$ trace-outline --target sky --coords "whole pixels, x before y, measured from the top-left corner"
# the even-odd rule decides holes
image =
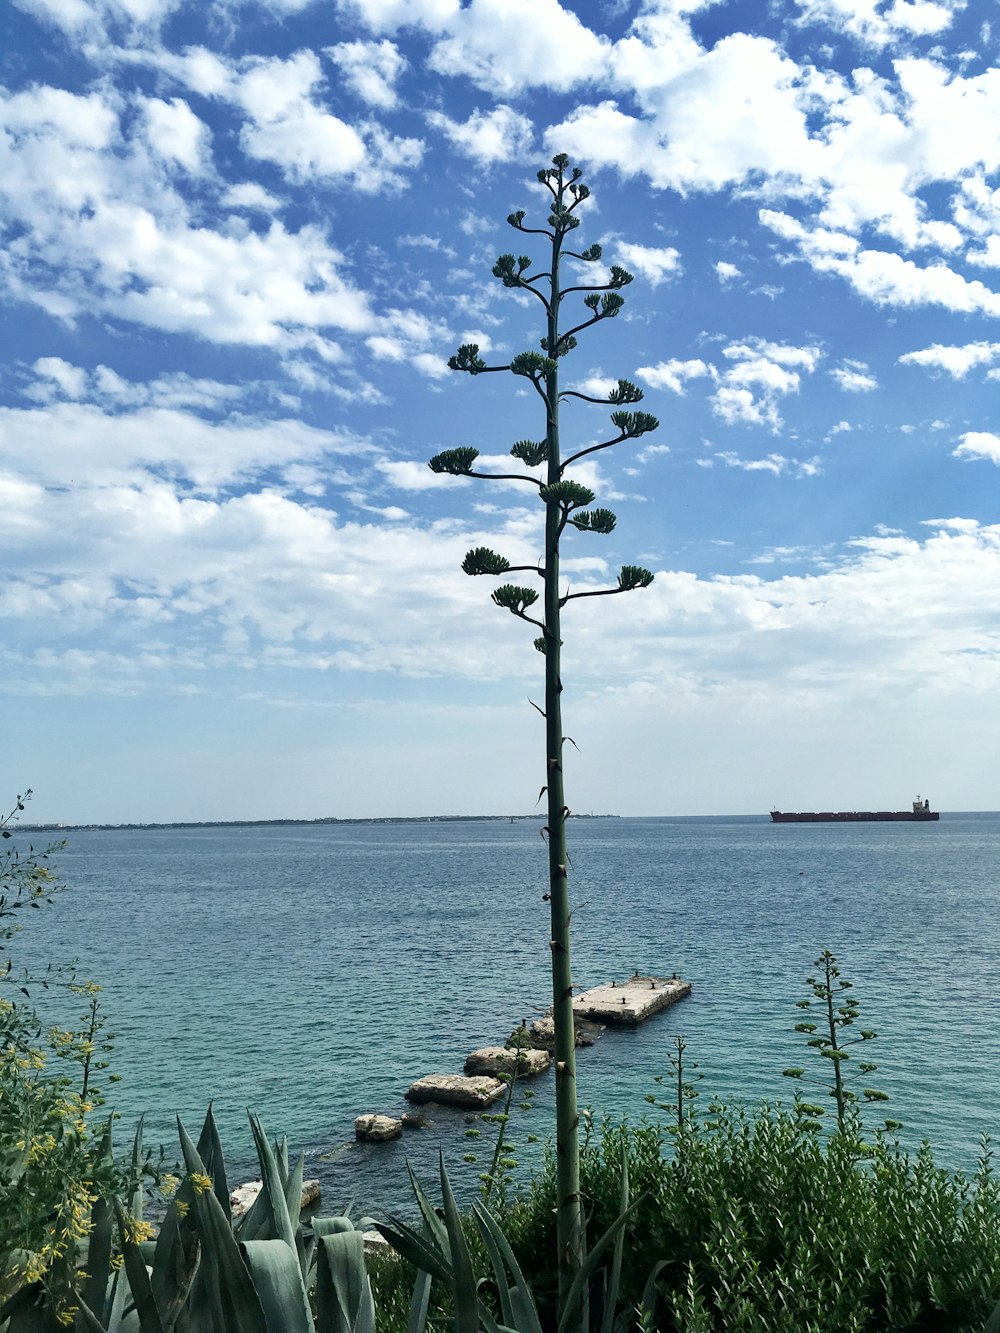
[[[566,152],[591,190],[574,243],[603,249],[587,280],[619,263],[634,275],[622,313],[585,333],[561,365],[563,386],[603,399],[621,376],[641,387],[659,430],[581,461],[572,471],[619,520],[613,535],[568,535],[561,568],[567,592],[608,587],[626,562],[656,573],[649,589],[570,603],[562,629],[567,798],[574,811],[634,815],[761,813],[777,808],[904,808],[919,793],[943,811],[999,808],[1000,707],[1000,16],[986,0],[236,0],[13,0],[0,11],[0,742],[7,792],[34,788],[33,821],[100,822],[530,813],[544,779],[541,660],[529,628],[490,601],[491,581],[462,574],[464,552],[485,544],[518,563],[537,563],[543,506],[524,484],[443,477],[425,465],[441,449],[474,445],[484,472],[509,472],[511,444],[544,435],[538,400],[523,378],[454,374],[447,357],[472,341],[491,365],[539,345],[538,304],[490,276],[498,254],[546,255],[504,221],[514,208],[542,227],[547,209],[536,172]],[[564,452],[608,439],[608,408],[569,398],[562,411]]]

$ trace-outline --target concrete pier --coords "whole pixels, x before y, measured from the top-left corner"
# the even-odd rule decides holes
[[[691,984],[675,976],[668,978],[637,974],[621,982],[612,981],[583,992],[573,1000],[574,1013],[595,1022],[619,1026],[637,1026],[654,1015],[670,1007],[691,993]]]
[[[507,1084],[497,1079],[485,1076],[471,1077],[458,1075],[432,1074],[418,1080],[407,1090],[405,1097],[412,1102],[434,1102],[476,1110],[482,1109],[497,1100],[504,1094]]]
[[[517,1050],[505,1047],[484,1047],[472,1052],[466,1059],[464,1067],[465,1075],[486,1075],[495,1077],[500,1074],[516,1073],[519,1078],[533,1076],[544,1072],[550,1066],[550,1056],[546,1050],[528,1048]]]

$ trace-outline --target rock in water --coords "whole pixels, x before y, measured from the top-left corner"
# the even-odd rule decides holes
[[[401,1135],[403,1126],[401,1119],[379,1114],[371,1114],[358,1116],[354,1123],[356,1141],[364,1142],[383,1142],[397,1138]]]

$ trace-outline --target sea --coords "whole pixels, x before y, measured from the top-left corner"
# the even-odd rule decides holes
[[[352,1122],[362,1112],[402,1113],[406,1087],[425,1073],[460,1073],[468,1052],[503,1041],[517,1024],[544,1011],[550,1000],[546,847],[536,818],[80,830],[52,858],[67,886],[8,947],[15,967],[75,962],[78,973],[99,983],[117,1082],[110,1090],[121,1148],[143,1114],[145,1143],[177,1159],[176,1116],[195,1134],[210,1103],[223,1135],[230,1180],[255,1175],[248,1110],[306,1159],[306,1174],[321,1179],[324,1210],[376,1215],[408,1211],[407,1163],[431,1185],[442,1153],[460,1193],[468,1196],[489,1164],[495,1127],[434,1107],[430,1125],[383,1146],[356,1144]],[[578,1059],[579,1100],[592,1119],[669,1120],[646,1096],[669,1101],[670,1058],[680,1035],[703,1109],[715,1097],[748,1105],[791,1099],[796,1087],[781,1072],[791,1065],[827,1071],[794,1028],[818,953],[832,950],[861,1010],[860,1027],[878,1032],[862,1053],[879,1067],[863,1081],[889,1093],[889,1102],[869,1109],[870,1125],[892,1116],[907,1149],[929,1139],[940,1166],[973,1170],[984,1134],[1000,1134],[1000,813],[943,814],[938,824],[773,825],[767,816],[692,818],[582,817],[569,823],[574,982],[582,988],[640,973],[682,976],[693,985],[690,997],[636,1030],[610,1030]],[[509,1130],[523,1180],[536,1168],[554,1123],[552,1074],[515,1099]],[[61,991],[35,989],[32,996],[51,1013],[67,1003]]]

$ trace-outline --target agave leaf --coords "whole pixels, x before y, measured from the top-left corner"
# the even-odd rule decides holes
[[[226,1175],[223,1149],[211,1105],[209,1104],[197,1145],[197,1151],[205,1166],[205,1173],[212,1178],[214,1191],[227,1218],[231,1220],[230,1192]]]
[[[653,1321],[657,1296],[657,1283],[660,1274],[668,1264],[668,1260],[663,1259],[656,1262],[651,1270],[644,1286],[639,1308],[640,1314],[640,1328],[655,1328]]]
[[[115,1333],[112,1325],[107,1325],[97,1318],[82,1295],[78,1297],[77,1328],[82,1328],[85,1333]]]
[[[407,1162],[407,1168],[412,1189],[426,1227],[442,1252],[447,1253],[447,1231],[438,1214],[420,1184],[412,1168]]]
[[[349,1217],[345,1216],[314,1218],[311,1222],[311,1227],[317,1238],[321,1236],[355,1231],[356,1229]]]
[[[240,1249],[262,1309],[269,1333],[314,1333],[310,1307],[295,1248],[279,1239],[242,1242]]]
[[[191,1195],[191,1206],[203,1252],[202,1271],[209,1273],[217,1284],[217,1299],[227,1333],[268,1333],[262,1309],[229,1222],[214,1191],[194,1188]],[[205,1174],[204,1164],[179,1119],[178,1127],[185,1164],[189,1174]]]
[[[295,1227],[292,1222],[286,1192],[287,1173],[282,1170],[282,1163],[269,1142],[257,1116],[251,1115],[250,1121],[260,1166],[263,1186],[258,1201],[264,1200],[263,1206],[269,1221],[268,1233],[260,1239],[280,1239],[295,1250]],[[301,1200],[301,1172],[297,1198]],[[298,1200],[294,1216],[298,1219]],[[245,1239],[257,1239],[256,1235]]]
[[[504,1233],[492,1215],[478,1203],[473,1203],[473,1211],[494,1270],[500,1294],[502,1315],[506,1323],[524,1333],[541,1333],[541,1328],[533,1296]],[[507,1286],[504,1264],[513,1278],[513,1287]]]
[[[390,1223],[376,1222],[375,1227],[395,1251],[417,1268],[446,1283],[452,1282],[452,1269],[447,1256],[431,1237],[422,1235],[397,1218]]]
[[[141,1219],[144,1199],[142,1184],[142,1163],[144,1114],[139,1117],[133,1141],[131,1155],[131,1163],[132,1175],[135,1187],[129,1200],[129,1208],[132,1216]]]
[[[643,1197],[642,1195],[631,1203],[607,1229],[590,1251],[568,1290],[557,1328],[557,1333],[564,1333],[570,1324],[591,1275],[596,1268],[603,1254],[615,1239],[624,1226],[630,1214],[637,1208]]]
[[[375,1333],[375,1307],[365,1263],[363,1237],[359,1231],[330,1233],[320,1238],[318,1252],[316,1298],[317,1310],[316,1333]]]
[[[149,1274],[137,1244],[129,1238],[126,1213],[119,1200],[115,1198],[114,1205],[122,1246],[125,1270],[138,1317],[141,1333],[165,1333],[164,1328],[153,1292]]]
[[[479,1333],[479,1306],[478,1289],[470,1255],[442,1153],[440,1159],[440,1176],[443,1204],[453,1272],[452,1286],[455,1304],[455,1333]]]
[[[432,1279],[430,1273],[422,1269],[417,1269],[411,1300],[407,1325],[407,1333],[425,1333]]]

